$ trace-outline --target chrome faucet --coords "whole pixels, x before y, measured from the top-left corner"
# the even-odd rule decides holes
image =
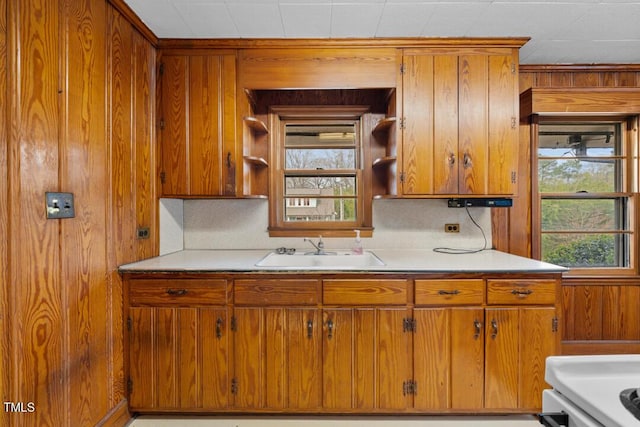
[[[324,242],[322,241],[322,237],[320,234],[319,239],[319,240],[317,244],[313,242],[314,241],[308,238],[304,238],[304,242],[308,242],[317,250],[314,252],[310,252],[307,254],[321,255],[325,255],[327,254],[324,249]]]

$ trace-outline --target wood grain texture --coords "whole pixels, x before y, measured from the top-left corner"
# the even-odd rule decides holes
[[[480,279],[454,280],[456,279],[444,280],[425,280],[417,279],[414,284],[415,290],[415,305],[467,305],[471,304],[480,305],[484,304],[485,285],[484,280]]]
[[[554,307],[546,308],[520,308],[519,319],[520,323],[519,372],[518,404],[520,408],[541,408],[541,403],[542,390],[550,387],[544,380],[546,358],[557,354],[557,333],[552,330],[552,321],[556,316],[556,311]]]
[[[518,404],[519,351],[519,309],[515,308],[493,308],[485,310],[485,409],[516,408]]]
[[[59,148],[58,143],[58,90],[60,13],[58,3],[34,1],[8,2],[8,96],[10,120],[8,167],[10,182],[11,217],[20,219],[19,223],[11,222],[9,226],[8,245],[12,252],[8,263],[11,276],[9,282],[12,319],[11,328],[11,396],[22,401],[35,403],[38,411],[28,414],[10,415],[10,422],[49,426],[64,425],[68,396],[62,384],[66,376],[63,358],[64,311],[61,298],[60,255],[60,227],[58,221],[46,221],[43,207],[44,192],[58,189]]]
[[[76,218],[60,222],[62,239],[60,249],[63,256],[60,273],[65,283],[62,292],[63,305],[69,308],[65,316],[65,344],[64,349],[69,397],[68,416],[70,425],[93,425],[111,409],[109,375],[113,368],[110,342],[115,339],[110,328],[111,307],[108,302],[106,280],[108,275],[107,254],[107,201],[105,191],[109,185],[108,162],[106,94],[106,67],[107,5],[103,2],[77,0],[63,3],[64,23],[63,42],[66,66],[62,78],[62,107],[60,113],[60,188],[74,193],[76,204]]]
[[[240,88],[251,89],[317,89],[388,88],[395,87],[397,71],[395,49],[383,48],[369,48],[365,49],[349,48],[313,48],[265,49],[243,49],[240,54],[238,83]],[[362,69],[368,70],[363,74]]]
[[[413,376],[413,368],[410,363],[411,357],[411,336],[403,331],[403,320],[411,315],[407,308],[377,308],[376,313],[376,342],[377,346],[375,355],[377,367],[376,372],[376,407],[385,410],[404,410],[412,406],[412,395],[402,393],[402,383]]]
[[[330,279],[323,281],[323,293],[322,300],[324,304],[331,305],[337,304],[356,305],[405,305],[408,301],[408,280],[350,280]]]
[[[9,177],[8,164],[9,142],[8,136],[9,126],[7,60],[7,0],[0,0],[0,95],[0,144],[0,202],[5,206],[9,206]],[[9,298],[9,282],[10,274],[7,268],[1,268],[0,273],[0,392],[1,396],[7,396],[11,393],[10,384],[11,348],[10,333],[12,329],[10,319],[6,314],[11,306]],[[9,266],[10,237],[9,230],[9,209],[1,209],[0,214],[0,235],[5,237],[0,240],[0,265]],[[7,411],[0,411],[0,425],[9,425]]]
[[[284,306],[295,305],[299,306],[316,305],[320,300],[320,281],[316,280],[298,279],[248,279],[244,280],[236,280],[234,284],[234,300],[236,305],[250,306],[269,305],[279,305]]]

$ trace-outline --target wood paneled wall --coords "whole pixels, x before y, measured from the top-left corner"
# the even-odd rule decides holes
[[[0,408],[0,426],[71,426],[122,425],[129,419],[125,397],[122,302],[122,286],[116,266],[157,254],[157,238],[155,113],[155,48],[106,0],[16,1],[0,0],[0,195],[0,264],[0,394],[4,402],[21,403],[26,411],[32,402],[33,412],[8,412]],[[46,191],[72,192],[75,197],[76,218],[47,221],[44,200]],[[138,241],[135,228],[142,226],[151,228],[151,239]]]
[[[563,280],[562,351],[566,354],[618,353],[640,351],[640,319],[638,315],[640,303],[640,277],[601,277],[595,278],[567,277]],[[640,65],[597,65],[579,66],[573,65],[543,66],[520,66],[520,93],[530,88],[599,88],[640,87]],[[494,243],[498,249],[524,256],[532,256],[532,226],[531,150],[529,127],[521,118],[519,171],[519,191],[512,210],[493,210],[493,223]]]

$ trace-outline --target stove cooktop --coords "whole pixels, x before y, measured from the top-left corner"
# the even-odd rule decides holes
[[[620,400],[625,408],[635,416],[640,421],[640,388],[631,388],[623,390],[620,394]]]

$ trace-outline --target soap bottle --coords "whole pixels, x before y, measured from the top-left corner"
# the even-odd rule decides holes
[[[360,255],[363,254],[363,249],[362,242],[360,236],[360,230],[354,230],[356,234],[356,239],[355,237],[354,245],[352,248],[352,253],[356,255]]]

